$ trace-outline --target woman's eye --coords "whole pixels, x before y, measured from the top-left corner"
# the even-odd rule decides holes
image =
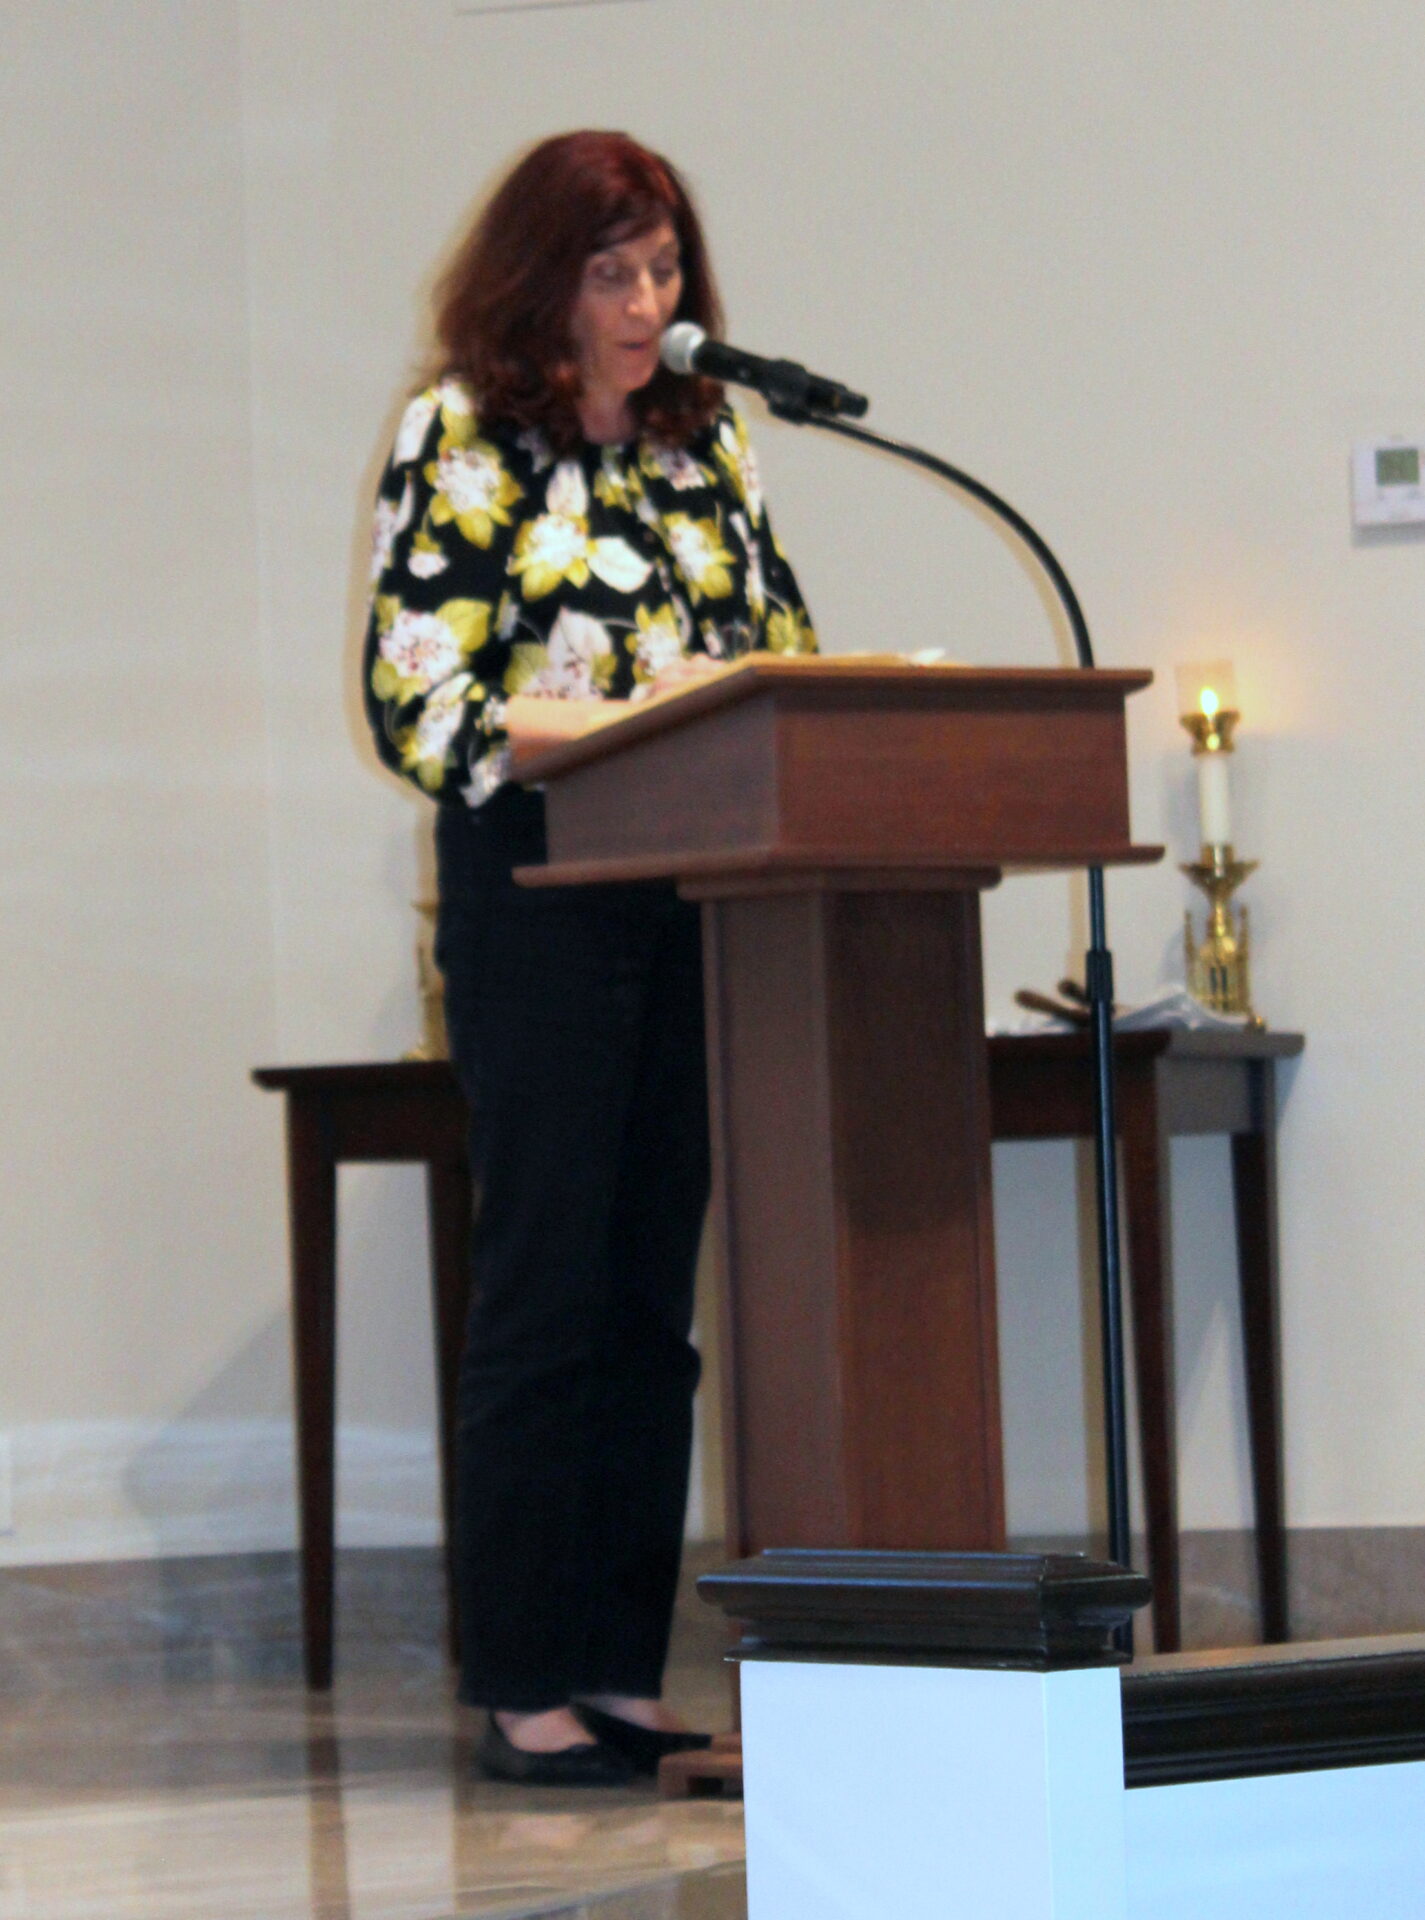
[[[635,284],[641,271],[617,260],[597,261],[591,261],[588,269],[589,283],[600,292],[623,293]],[[675,260],[670,263],[655,263],[649,271],[655,285],[665,287],[677,279],[681,272],[681,263]]]

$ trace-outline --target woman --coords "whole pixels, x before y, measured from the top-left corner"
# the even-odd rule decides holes
[[[746,434],[715,384],[661,369],[659,338],[675,318],[717,331],[721,316],[701,229],[685,188],[669,164],[620,134],[581,132],[542,142],[508,176],[456,256],[438,297],[439,379],[408,405],[378,496],[365,696],[384,760],[438,798],[439,942],[453,1059],[472,1108],[472,1159],[481,1197],[473,1234],[474,1295],[458,1405],[456,1561],[465,1701],[491,1710],[478,1759],[491,1776],[561,1784],[617,1782],[706,1737],[688,1733],[660,1701],[685,1508],[697,1355],[690,1343],[693,1272],[709,1182],[698,915],[667,885],[521,890],[511,869],[544,859],[543,796],[515,783],[528,756],[756,647],[809,652],[815,641],[795,582],[771,535]]]

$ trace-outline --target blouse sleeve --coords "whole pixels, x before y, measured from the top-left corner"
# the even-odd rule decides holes
[[[762,492],[757,461],[741,415],[729,406],[717,422],[713,453],[723,484],[731,490],[738,510],[732,516],[733,528],[745,548],[747,560],[746,590],[749,611],[762,646],[775,653],[816,653],[817,636],[795,575],[775,535]]]
[[[767,609],[765,625],[766,645],[771,652],[812,654],[818,651],[817,637],[795,576],[764,512],[757,535],[766,593]]]
[[[467,395],[448,381],[410,401],[378,489],[373,535],[371,608],[364,658],[364,698],[377,749],[387,765],[431,794],[474,781],[487,789],[502,780],[508,749],[497,682],[485,677],[506,650],[497,643],[497,629],[521,491],[497,445],[481,438]]]

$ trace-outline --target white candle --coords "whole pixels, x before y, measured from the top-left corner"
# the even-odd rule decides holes
[[[1197,757],[1199,784],[1199,804],[1202,843],[1207,846],[1223,846],[1231,844],[1229,760],[1226,752],[1204,752]]]

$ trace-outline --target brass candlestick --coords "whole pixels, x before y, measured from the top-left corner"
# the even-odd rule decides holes
[[[1200,860],[1180,868],[1208,897],[1209,908],[1205,940],[1197,942],[1191,908],[1184,912],[1184,952],[1188,988],[1192,995],[1217,1012],[1248,1015],[1257,1022],[1251,1006],[1249,917],[1246,905],[1234,910],[1230,897],[1259,864],[1255,861],[1238,861],[1230,845],[1202,846]]]
[[[1197,941],[1191,910],[1185,912],[1184,944],[1187,984],[1192,995],[1217,1012],[1247,1016],[1260,1025],[1252,1011],[1250,987],[1250,935],[1247,908],[1234,909],[1231,897],[1259,863],[1237,860],[1231,838],[1229,757],[1234,750],[1234,735],[1240,716],[1236,700],[1235,674],[1229,661],[1179,668],[1180,720],[1191,736],[1198,769],[1201,845],[1199,860],[1180,868],[1207,897],[1209,906],[1205,940]]]
[[[450,1057],[444,1005],[444,981],[434,957],[434,936],[439,904],[431,899],[412,903],[422,920],[415,946],[418,989],[421,1009],[421,1040],[402,1057],[409,1060],[444,1060]]]

